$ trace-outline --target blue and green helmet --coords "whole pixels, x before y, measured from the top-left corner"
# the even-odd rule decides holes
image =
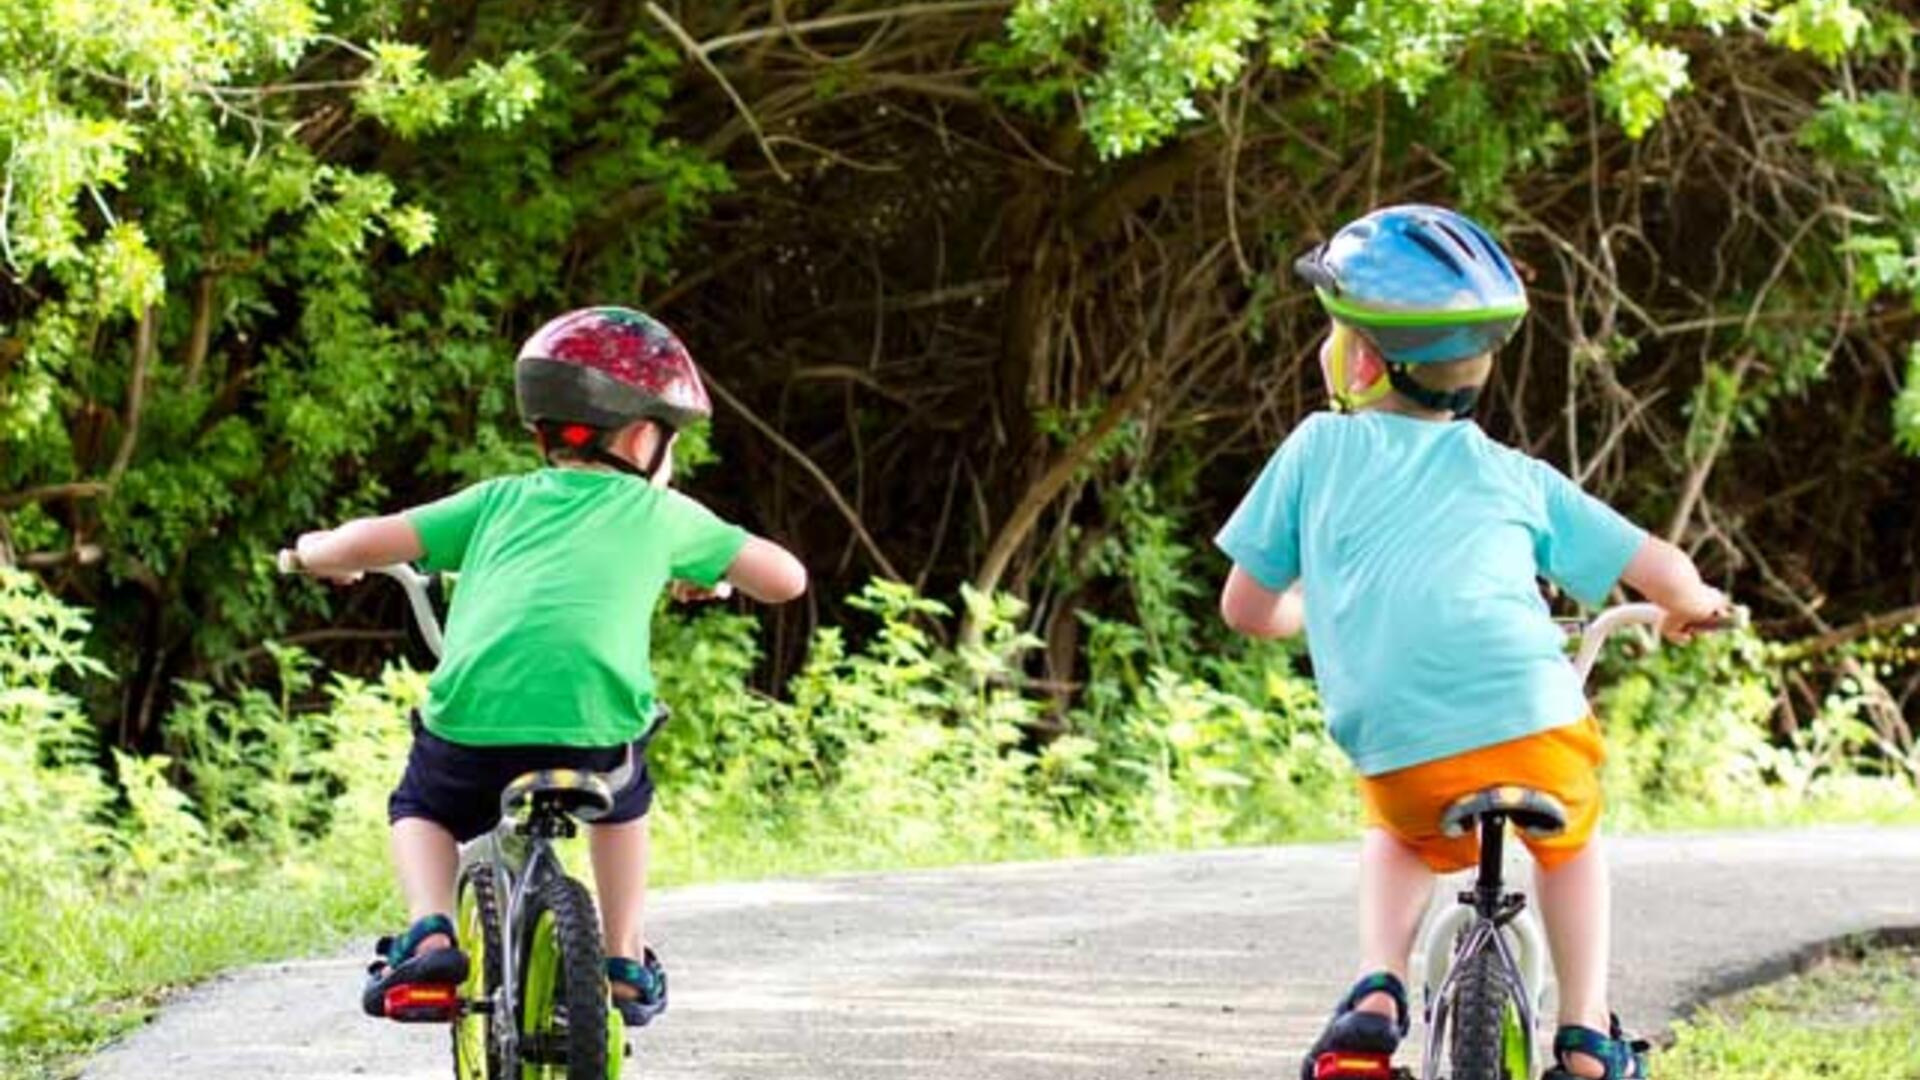
[[[1404,204],[1379,209],[1351,222],[1294,264],[1297,272],[1311,284],[1327,314],[1366,337],[1390,364],[1419,365],[1466,359],[1497,350],[1514,334],[1529,308],[1525,289],[1510,258],[1485,229],[1457,211],[1423,204]]]

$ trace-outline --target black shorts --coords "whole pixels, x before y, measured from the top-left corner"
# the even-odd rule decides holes
[[[389,822],[418,817],[442,825],[462,844],[490,831],[500,818],[500,793],[518,776],[537,769],[568,768],[610,773],[625,763],[628,747],[587,748],[560,746],[467,746],[446,741],[424,728],[416,715],[413,721],[413,742],[403,776],[388,800]],[[618,824],[646,816],[653,800],[654,785],[644,757],[644,747],[638,747],[639,760],[629,785],[614,794],[614,807],[595,823]]]

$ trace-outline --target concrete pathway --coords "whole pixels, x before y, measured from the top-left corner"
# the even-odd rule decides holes
[[[677,1080],[849,1080],[1288,1077],[1352,972],[1356,847],[1348,843],[685,888],[657,896],[650,924],[672,976],[672,1010],[642,1037],[628,1075]],[[1920,926],[1920,830],[1851,828],[1615,840],[1617,1005],[1644,1032],[1669,1024],[1679,1006],[1825,940],[1886,927]],[[451,1067],[446,1029],[379,1024],[357,1014],[363,956],[274,964],[231,974],[181,996],[152,1024],[88,1064],[83,1075],[97,1080],[447,1077]]]

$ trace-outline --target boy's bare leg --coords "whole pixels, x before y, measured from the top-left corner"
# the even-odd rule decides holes
[[[1537,892],[1558,980],[1560,1024],[1580,1025],[1606,1034],[1609,1028],[1607,985],[1610,950],[1610,887],[1607,861],[1598,836],[1578,855],[1550,871],[1542,867],[1536,872]],[[1606,1075],[1600,1062],[1582,1053],[1570,1056],[1569,1065],[1577,1075],[1596,1078]]]
[[[397,875],[412,922],[436,913],[452,917],[454,906],[454,886],[458,863],[458,849],[453,835],[437,823],[421,818],[403,818],[391,824],[390,848]],[[435,934],[420,942],[418,952],[429,952],[448,947],[451,943],[445,935]]]
[[[1413,850],[1382,828],[1368,828],[1363,836],[1360,882],[1360,920],[1362,975],[1387,970],[1405,982],[1410,954],[1433,889],[1435,876]],[[1377,991],[1358,1002],[1359,1009],[1397,1019],[1396,1008],[1391,996]]]
[[[589,830],[591,856],[603,924],[605,947],[608,955],[639,959],[643,958],[645,942],[643,929],[650,844],[649,820],[644,817],[617,824],[591,826]],[[631,988],[615,985],[615,993],[632,994]]]

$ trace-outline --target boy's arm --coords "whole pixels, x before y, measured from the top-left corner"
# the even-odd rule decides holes
[[[1304,625],[1304,599],[1301,583],[1297,580],[1284,591],[1276,592],[1267,588],[1237,563],[1232,569],[1221,594],[1220,609],[1223,619],[1232,629],[1255,637],[1268,638],[1285,638],[1298,634]]]
[[[1670,640],[1684,642],[1690,638],[1695,627],[1725,614],[1728,609],[1727,597],[1720,591],[1705,584],[1692,560],[1677,547],[1657,537],[1648,536],[1632,557],[1620,579],[1668,612],[1660,627],[1661,633]]]
[[[749,536],[724,573],[725,580],[755,600],[765,603],[783,603],[799,597],[807,589],[808,579],[806,568],[794,555],[779,545],[758,536]]]
[[[395,563],[415,561],[425,555],[425,549],[414,526],[402,514],[356,519],[334,529],[309,532],[297,539],[296,550],[301,569],[313,575],[349,583],[366,569]]]

